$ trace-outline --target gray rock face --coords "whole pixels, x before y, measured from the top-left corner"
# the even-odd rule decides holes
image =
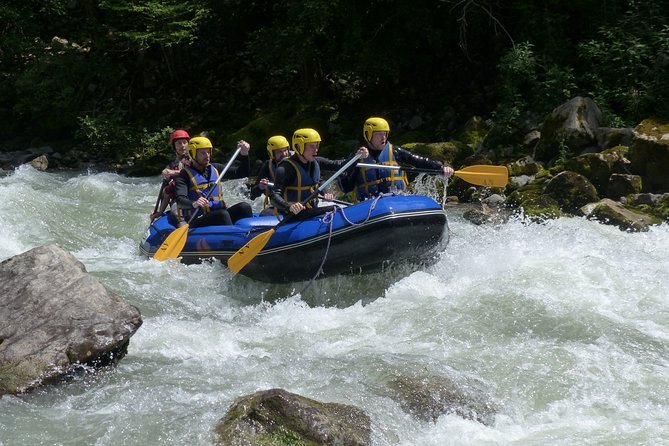
[[[63,378],[82,365],[102,366],[116,363],[126,352],[130,338],[142,324],[141,316],[137,308],[122,301],[108,290],[95,278],[87,273],[83,264],[68,252],[56,245],[46,245],[0,262],[0,395],[22,393],[49,382]]]
[[[602,115],[600,110],[593,100],[587,97],[575,97],[559,106],[552,111],[543,123],[540,145],[538,153],[540,159],[549,159],[558,154],[557,150],[561,146],[570,148],[572,154],[578,150],[591,145],[596,145],[596,131],[599,127]]]
[[[492,425],[498,408],[487,396],[488,391],[481,381],[453,376],[398,376],[389,383],[390,397],[398,402],[409,413],[424,421],[435,421],[443,414],[455,414],[464,418],[474,420],[486,425]]]
[[[246,446],[276,444],[332,445],[362,446],[370,444],[370,419],[362,410],[353,406],[334,403],[323,403],[279,389],[273,389],[259,392],[238,399],[231,407],[228,413],[216,428],[216,444],[231,446]]]

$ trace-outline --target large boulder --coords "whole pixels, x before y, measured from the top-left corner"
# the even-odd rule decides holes
[[[597,145],[596,131],[599,127],[602,117],[601,111],[593,100],[587,97],[576,97],[554,109],[543,122],[541,136],[537,154],[540,159],[547,161],[557,157],[563,157],[576,154],[583,148]]]
[[[635,136],[629,151],[628,156],[632,173],[642,176],[644,192],[669,192],[669,156],[669,121],[648,119],[641,122],[634,130]]]
[[[276,444],[323,445],[339,445],[362,446],[369,445],[371,436],[370,419],[362,410],[353,406],[334,403],[323,403],[280,389],[270,389],[242,397],[235,401],[226,415],[215,428],[216,444],[231,446],[248,446]]]
[[[573,214],[577,212],[580,208],[588,203],[599,201],[599,196],[595,187],[586,177],[575,172],[567,171],[563,171],[548,181],[545,187],[544,193],[555,199],[562,209],[568,213]]]
[[[56,245],[47,245],[30,250],[0,263],[0,394],[15,394],[25,392],[44,384],[64,378],[88,365],[93,366],[113,365],[126,353],[129,339],[143,323],[138,308],[124,302],[105,288],[98,280],[86,272],[84,265],[68,252]]]

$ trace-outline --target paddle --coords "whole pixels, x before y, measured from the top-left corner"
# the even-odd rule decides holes
[[[158,211],[158,210],[161,200],[164,188],[165,188],[168,183],[168,180],[164,179],[163,178],[162,184],[159,191],[158,197],[155,204],[153,213],[151,215],[152,219],[152,223],[154,219],[153,217]]]
[[[181,253],[186,242],[188,229],[190,224],[201,209],[199,206],[193,213],[187,224],[174,230],[165,240],[153,256],[153,258],[159,261],[163,261],[169,258],[175,258]],[[233,162],[241,151],[241,147],[238,147],[236,151],[230,159],[214,183],[219,183]],[[211,187],[205,198],[208,199],[215,188]]]
[[[291,220],[297,214],[289,214],[273,228],[256,236],[247,243],[230,257],[227,263],[228,267],[233,273],[237,273],[246,265],[263,249],[277,229]],[[360,154],[356,154],[341,168],[322,184],[311,195],[301,202],[303,205],[313,199],[327,187],[340,175],[352,165],[360,158]]]
[[[319,194],[319,199],[321,199],[325,201],[329,201],[337,204],[346,205],[350,205],[354,204],[349,202],[333,199],[327,199],[323,194]],[[272,188],[274,187],[274,183],[270,182],[266,184],[268,185],[267,186]]]
[[[505,166],[483,165],[474,165],[455,171],[454,175],[472,184],[477,185],[491,187],[505,187],[508,182],[508,170]],[[381,169],[403,170],[409,172],[436,174],[442,174],[442,169],[430,169],[410,167],[390,166],[390,165],[358,163],[357,167]]]

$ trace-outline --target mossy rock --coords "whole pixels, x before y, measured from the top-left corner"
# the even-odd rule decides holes
[[[581,212],[587,215],[588,218],[606,224],[616,226],[622,230],[634,232],[641,231],[647,231],[650,225],[660,224],[661,220],[653,215],[625,206],[618,202],[608,199],[604,199],[599,202],[591,204],[585,207]]]
[[[418,142],[425,144],[430,141],[430,136],[426,133],[421,131],[415,130],[416,131],[397,132],[393,132],[389,135],[389,139],[395,144],[404,147],[409,144]]]
[[[475,116],[468,120],[461,131],[457,134],[457,139],[473,148],[477,147],[483,143],[487,137],[491,129],[489,123],[483,117]]]
[[[508,170],[511,177],[515,176],[526,175],[534,175],[538,173],[542,168],[542,164],[535,161],[530,155],[525,157],[508,164],[507,165]]]
[[[620,157],[618,153],[614,152],[606,153],[589,153],[567,160],[564,166],[565,170],[576,172],[586,177],[597,189],[600,194],[605,194],[609,183],[609,179],[614,172],[616,163],[620,161]]]
[[[534,220],[540,220],[557,218],[563,215],[563,213],[558,202],[552,197],[545,195],[539,195],[535,196],[530,196],[521,202],[519,206],[523,211],[524,215]]]
[[[473,153],[473,150],[467,145],[457,141],[450,141],[446,142],[424,143],[418,143],[414,142],[403,145],[402,147],[415,153],[447,164],[458,165],[460,161]]]
[[[664,196],[660,198],[650,210],[649,212],[661,218],[666,221],[669,221],[669,194],[665,194]]]
[[[636,136],[628,153],[632,173],[640,175],[644,178],[644,191],[649,192],[660,192],[669,191],[669,177],[666,173],[669,169],[669,121],[654,119],[643,120],[635,129]]]
[[[586,177],[575,172],[566,171],[557,175],[546,184],[545,193],[553,197],[564,211],[573,214],[586,204],[599,201],[599,196],[595,187]]]
[[[268,138],[275,135],[283,135],[290,141],[294,130],[284,118],[278,113],[269,113],[257,117],[243,127],[232,133],[221,138],[220,145],[223,151],[228,147],[235,147],[237,142],[242,139],[248,141],[251,145],[253,154],[261,158],[266,155],[260,155],[260,151],[265,152],[266,143]]]

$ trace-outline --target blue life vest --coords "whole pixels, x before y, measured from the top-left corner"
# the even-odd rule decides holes
[[[284,158],[283,162],[287,162],[293,166],[297,176],[295,185],[286,185],[284,188],[283,199],[289,202],[301,202],[314,192],[315,192],[319,185],[320,175],[320,168],[318,162],[314,160],[314,171],[312,176],[303,168],[301,164],[295,162],[289,158]],[[316,197],[304,204],[306,208],[316,207],[318,204],[318,198]]]
[[[201,197],[206,197],[213,188],[209,197],[209,201],[208,205],[204,206],[202,210],[203,214],[207,214],[213,210],[226,207],[225,203],[222,198],[221,191],[219,184],[214,181],[218,178],[219,173],[213,165],[209,165],[209,179],[196,170],[189,166],[183,166],[190,179],[190,182],[187,196],[191,201],[195,201]],[[188,221],[197,208],[181,208],[182,218]]]
[[[392,185],[399,190],[406,190],[408,187],[408,179],[403,170],[388,169],[360,168],[360,172],[357,178],[357,183],[355,189],[355,198],[359,201],[385,193],[390,192]],[[371,155],[362,162],[368,164],[378,164],[394,166],[399,166],[394,157],[392,144],[387,142],[377,160],[374,159]]]

